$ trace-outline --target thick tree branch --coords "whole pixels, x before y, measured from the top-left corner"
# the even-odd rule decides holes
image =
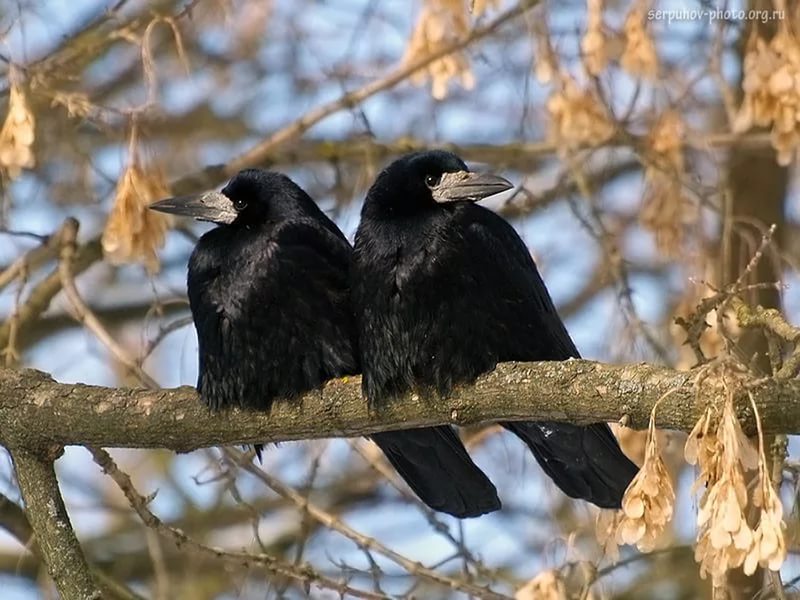
[[[669,391],[658,409],[658,427],[688,431],[693,427],[703,407],[716,398],[708,385],[695,390],[695,374],[642,364],[615,366],[580,360],[561,362],[503,364],[471,386],[458,387],[448,399],[434,400],[413,394],[372,410],[362,398],[359,376],[329,382],[323,390],[310,393],[294,402],[277,402],[270,414],[235,410],[214,414],[199,403],[194,389],[188,386],[165,390],[120,389],[54,382],[47,374],[33,370],[0,369],[0,443],[12,447],[39,448],[54,444],[78,444],[109,447],[169,448],[180,452],[217,445],[368,435],[377,431],[451,423],[465,425],[497,420],[549,420],[579,423],[625,419],[632,428],[646,428],[653,405]],[[749,387],[760,411],[765,432],[800,433],[800,380],[782,381],[763,379]],[[742,396],[740,416],[746,431],[755,431],[748,400]]]
[[[39,560],[42,556],[42,552],[35,540],[34,533],[25,511],[16,503],[0,493],[0,527],[9,533],[25,546],[30,553],[10,554],[0,555],[0,572],[28,575],[31,579],[35,578],[40,566]],[[90,572],[102,589],[105,598],[124,600],[141,600],[141,597],[135,594],[121,583],[109,576],[96,565],[90,565]],[[153,565],[148,556],[147,565]]]
[[[25,449],[13,449],[12,456],[19,484],[26,506],[26,512],[36,535],[37,543],[62,598],[66,600],[86,600],[101,597],[100,591],[92,579],[90,571],[71,525],[61,496],[53,466],[53,461],[41,454],[35,454]]]

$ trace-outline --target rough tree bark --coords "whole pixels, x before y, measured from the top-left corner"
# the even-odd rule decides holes
[[[59,488],[52,457],[36,454],[25,449],[14,449],[12,453],[15,471],[19,485],[26,507],[26,513],[36,534],[35,538],[52,578],[64,598],[88,600],[101,598],[101,594],[93,579],[69,519]]]
[[[292,402],[277,402],[269,414],[236,410],[213,413],[200,404],[194,389],[188,386],[165,390],[123,389],[54,382],[47,374],[33,370],[0,369],[0,443],[12,449],[74,444],[113,447],[166,448],[182,452],[208,446],[366,435],[377,431],[444,424],[468,425],[491,421],[532,419],[582,423],[625,419],[630,427],[645,428],[654,405],[663,398],[658,409],[658,427],[690,431],[707,404],[718,399],[710,386],[695,387],[696,374],[643,364],[615,366],[581,360],[561,362],[505,363],[470,386],[458,387],[449,398],[435,401],[415,393],[373,409],[362,398],[360,377],[341,378]],[[800,381],[764,379],[753,383],[749,389],[759,409],[765,432],[800,433]],[[746,391],[742,389],[739,400],[740,417],[746,432],[756,431]]]

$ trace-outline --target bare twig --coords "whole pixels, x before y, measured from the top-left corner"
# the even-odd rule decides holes
[[[76,239],[78,227],[77,221],[71,219],[69,227],[65,227],[63,232],[58,271],[62,287],[75,312],[75,318],[94,334],[97,338],[112,354],[116,360],[135,374],[140,381],[150,389],[158,389],[158,383],[147,374],[136,361],[131,358],[128,354],[113,338],[99,320],[84,302],[74,282],[73,268],[76,252]]]
[[[22,508],[10,499],[0,493],[0,527],[12,535],[36,557],[41,557],[41,551],[34,537],[34,533],[27,516]],[[143,599],[122,584],[94,566],[89,566],[92,575],[102,589],[104,596],[118,600],[141,600]]]
[[[595,201],[593,192],[583,168],[578,162],[575,156],[569,155],[569,170],[577,189],[589,207],[591,218],[591,222],[581,215],[579,210],[573,204],[573,212],[588,232],[602,248],[603,254],[607,259],[609,270],[617,284],[620,302],[626,316],[634,330],[639,333],[660,360],[665,364],[671,364],[672,360],[663,344],[656,338],[649,325],[642,320],[633,301],[633,292],[630,283],[628,270],[615,238],[606,226]]]
[[[389,548],[377,540],[363,534],[348,526],[340,519],[309,502],[307,498],[289,486],[257,467],[248,459],[242,460],[241,454],[226,449],[225,453],[233,463],[259,479],[278,494],[294,503],[298,508],[329,529],[336,531],[353,542],[360,548],[375,551],[399,565],[411,574],[454,590],[467,593],[474,597],[492,600],[505,600],[507,596],[467,582],[454,579],[412,560]]]
[[[49,260],[54,258],[57,254],[63,230],[71,220],[67,220],[58,231],[49,236],[43,238],[40,245],[33,248],[18,258],[0,274],[0,291],[4,289],[15,279],[26,273],[32,272]]]
[[[148,507],[149,500],[138,493],[128,475],[119,469],[112,457],[104,450],[97,448],[89,448],[97,464],[112,478],[128,500],[131,506],[146,525],[172,541],[176,546],[190,549],[195,552],[240,565],[259,565],[277,574],[295,579],[310,585],[314,585],[358,598],[365,598],[371,600],[383,600],[386,596],[350,587],[346,582],[333,580],[319,573],[306,563],[295,565],[266,554],[228,551],[203,545],[189,538],[185,533],[162,522]]]
[[[360,440],[350,440],[350,447],[361,456],[370,467],[379,474],[409,502],[413,504],[425,517],[432,529],[449,541],[457,549],[457,556],[463,557],[466,566],[473,566],[480,576],[489,576],[488,571],[466,546],[463,542],[454,536],[447,525],[438,518],[435,512],[429,508],[412,493],[408,489],[388,463],[377,456],[368,452]]]
[[[33,553],[32,543],[33,531],[23,509],[14,501],[0,493],[0,527],[5,530],[13,536],[24,546],[30,548]]]
[[[146,358],[153,352],[164,339],[172,333],[185,327],[191,325],[193,321],[191,316],[178,318],[167,324],[161,327],[154,338],[148,341],[139,358],[138,363],[140,366]]]
[[[23,329],[29,324],[38,319],[49,306],[52,300],[61,289],[61,281],[58,268],[33,288],[23,304],[18,309],[16,326],[18,331]],[[77,251],[72,264],[72,273],[76,276],[86,270],[103,256],[99,240],[98,238],[80,247]],[[11,333],[11,326],[8,322],[0,326],[0,347],[5,347],[8,343]]]

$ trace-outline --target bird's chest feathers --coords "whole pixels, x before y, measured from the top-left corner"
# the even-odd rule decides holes
[[[398,245],[392,257],[388,257],[390,275],[389,279],[390,287],[388,291],[391,299],[396,302],[406,295],[413,292],[415,286],[420,284],[425,277],[425,273],[429,266],[429,262],[432,258],[427,249],[418,245]]]
[[[420,342],[419,335],[425,337],[430,326],[431,315],[436,311],[432,303],[435,297],[436,271],[439,260],[434,248],[429,245],[416,243],[414,244],[398,244],[390,255],[384,257],[384,270],[386,276],[382,287],[371,301],[377,309],[374,314],[380,322],[378,329],[390,337],[398,350],[408,344],[415,346]]]
[[[277,277],[275,252],[276,244],[268,239],[262,239],[257,247],[251,242],[249,248],[233,243],[224,254],[220,255],[214,265],[209,265],[198,282],[206,304],[214,311],[227,319],[238,320],[254,306],[263,306],[269,303],[271,295],[275,292],[269,281]]]
[[[369,259],[363,262],[370,266],[363,272],[362,283],[365,321],[370,323],[371,335],[390,338],[395,349],[414,346],[419,342],[419,336],[425,336],[434,315],[438,313],[437,281],[441,275],[443,254],[442,247],[443,236],[428,223],[417,223],[412,227],[398,226],[394,223],[384,224],[384,229],[379,232],[380,244],[371,239],[363,245]]]
[[[217,311],[231,318],[240,318],[255,306],[263,305],[268,302],[272,292],[265,280],[264,273],[259,269],[259,265],[251,263],[238,264],[236,269],[228,270],[220,277],[216,279],[210,290]]]
[[[418,292],[420,286],[430,285],[434,280],[442,258],[441,245],[441,239],[429,225],[417,231],[413,231],[411,236],[406,230],[394,237],[391,244],[384,248],[382,259],[384,272],[389,274],[387,281],[390,288],[386,290],[395,301],[406,295]]]

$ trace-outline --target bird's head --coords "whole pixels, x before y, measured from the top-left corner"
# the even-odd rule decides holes
[[[406,215],[448,203],[460,201],[477,201],[512,188],[512,184],[504,178],[490,173],[478,173],[470,171],[462,159],[453,153],[439,150],[407,154],[392,163],[382,171],[369,191],[363,208],[367,211],[377,210],[384,214]]]
[[[221,225],[250,226],[277,220],[302,213],[309,209],[316,210],[316,206],[309,196],[287,176],[280,173],[256,169],[248,169],[238,172],[220,192],[212,191],[191,195],[170,198],[153,203],[150,208],[162,212],[192,217],[198,220],[213,222]]]

